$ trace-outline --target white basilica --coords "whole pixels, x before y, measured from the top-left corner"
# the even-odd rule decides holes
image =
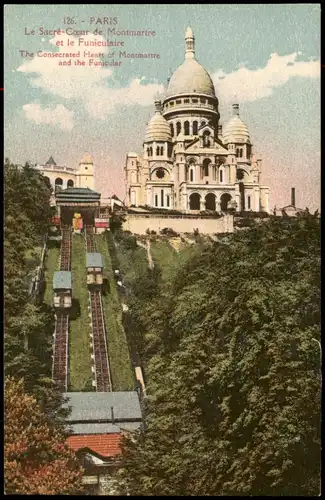
[[[127,191],[126,196],[126,204],[136,206],[148,205],[154,207],[180,210],[185,212],[208,210],[225,211],[230,208],[238,210],[269,211],[269,188],[260,185],[261,160],[254,160],[248,129],[239,116],[239,104],[233,104],[233,115],[223,129],[219,122],[218,101],[213,83],[209,74],[198,62],[195,57],[193,31],[188,27],[185,36],[185,60],[173,74],[169,81],[165,98],[162,104],[158,99],[155,103],[155,113],[148,123],[145,134],[142,158],[135,153],[127,154],[125,170]]]

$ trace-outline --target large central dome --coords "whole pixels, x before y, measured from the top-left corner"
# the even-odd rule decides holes
[[[169,82],[167,90],[166,97],[169,97],[182,94],[200,93],[215,97],[215,89],[212,80],[210,76],[203,66],[198,63],[195,59],[186,59],[183,63],[173,74]]]
[[[192,30],[188,28],[185,35],[186,47],[185,60],[172,75],[169,82],[166,95],[167,98],[173,96],[184,94],[191,94],[193,93],[204,94],[215,97],[215,89],[211,77],[204,67],[196,61],[194,53],[194,38]]]

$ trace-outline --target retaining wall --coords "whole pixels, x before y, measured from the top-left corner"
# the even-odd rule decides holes
[[[158,232],[164,228],[170,228],[179,233],[192,233],[197,228],[201,234],[230,233],[234,232],[234,219],[233,215],[225,215],[219,218],[214,218],[202,216],[195,217],[191,217],[184,215],[164,215],[128,214],[126,220],[123,224],[123,230],[126,230],[136,234],[146,234],[146,230],[154,231]]]

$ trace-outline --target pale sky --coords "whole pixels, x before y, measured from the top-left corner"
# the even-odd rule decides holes
[[[290,187],[296,187],[296,206],[314,210],[320,207],[320,5],[309,4],[213,5],[186,4],[162,5],[52,5],[6,5],[5,10],[4,62],[5,66],[4,90],[5,106],[5,154],[12,162],[23,163],[28,160],[37,163],[45,163],[51,155],[57,163],[75,167],[86,150],[94,157],[96,167],[95,188],[105,197],[115,193],[123,199],[125,194],[123,174],[126,152],[134,151],[141,155],[146,124],[154,111],[153,102],[158,92],[163,99],[169,75],[184,61],[184,32],[189,24],[195,35],[196,57],[212,76],[219,102],[220,122],[224,126],[231,114],[231,104],[238,101],[242,119],[248,127],[255,153],[263,159],[262,184],[270,186],[270,206],[290,204]],[[110,36],[110,40],[124,41],[124,47],[81,48],[81,60],[89,61],[83,55],[84,50],[105,53],[103,60],[123,61],[119,68],[58,66],[58,58],[30,57],[24,59],[18,51],[71,52],[66,46],[68,38],[78,44],[79,35],[55,34],[42,34],[40,28],[47,30],[90,30],[89,36],[81,36],[86,41],[107,39],[107,29],[115,27],[103,25],[103,17],[117,17],[116,30],[153,30],[157,35],[149,37]],[[160,54],[160,59],[128,59],[108,56],[113,51],[118,55],[119,50],[129,53],[146,52]],[[74,25],[64,24],[64,17],[73,17]],[[102,37],[92,33],[97,27],[103,31]],[[62,41],[65,47],[55,46]]]

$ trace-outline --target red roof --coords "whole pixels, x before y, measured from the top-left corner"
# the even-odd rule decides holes
[[[67,438],[67,443],[75,452],[83,448],[87,448],[94,452],[103,457],[113,457],[121,454],[120,442],[121,440],[121,434],[117,433],[110,434],[86,435],[74,435]]]

